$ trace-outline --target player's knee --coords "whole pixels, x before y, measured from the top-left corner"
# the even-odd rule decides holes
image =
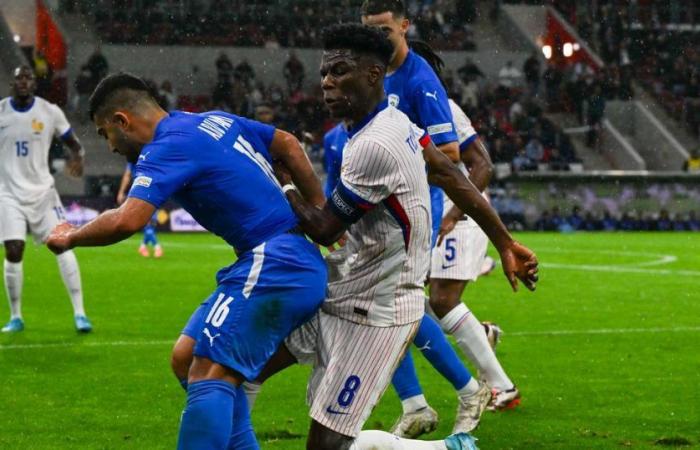
[[[14,263],[18,263],[22,261],[24,248],[24,242],[19,240],[15,241],[4,241],[5,253],[5,257],[8,262]]]
[[[178,339],[172,351],[171,358],[171,367],[176,377],[181,380],[186,379],[193,359],[193,355],[194,339],[188,336],[182,335]]]
[[[341,434],[329,429],[315,421],[312,421],[311,429],[307,441],[307,450],[349,450],[355,439]]]
[[[442,316],[441,312],[445,313],[452,309],[459,301],[459,297],[456,297],[449,292],[436,290],[430,292],[429,302],[430,306],[433,310],[438,316]]]

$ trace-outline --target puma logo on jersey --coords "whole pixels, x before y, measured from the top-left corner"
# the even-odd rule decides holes
[[[146,153],[138,156],[138,160],[142,160],[145,161],[147,157],[150,152],[148,152]]]
[[[215,338],[220,336],[220,333],[218,333],[212,336],[208,328],[204,328],[203,333],[207,336],[210,341],[210,346],[214,347],[213,346],[213,343]]]
[[[429,350],[431,350],[430,343],[431,343],[429,339],[425,344],[424,346],[420,347],[418,347],[418,350],[422,351],[421,352]]]
[[[426,92],[425,91],[425,95],[428,97],[432,97],[436,102],[438,100],[437,95],[437,91],[432,92],[434,93]]]

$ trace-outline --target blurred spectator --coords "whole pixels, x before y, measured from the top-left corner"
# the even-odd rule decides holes
[[[605,211],[601,223],[602,230],[607,231],[613,231],[617,229],[618,225],[617,221],[612,217],[609,211]]]
[[[655,229],[659,231],[671,231],[673,226],[671,219],[667,210],[663,209],[660,213],[657,222],[656,220],[656,225]]]
[[[538,95],[541,75],[541,64],[537,52],[533,51],[529,58],[525,62],[523,66],[523,71],[530,95],[534,96]]]
[[[466,84],[472,81],[474,81],[479,77],[484,77],[484,74],[482,72],[469,56],[467,57],[464,65],[459,68],[457,72],[462,82]]]
[[[33,56],[33,64],[36,81],[36,94],[37,96],[51,100],[52,74],[51,68],[45,56],[41,51],[35,50]]]
[[[95,87],[107,74],[109,70],[109,66],[108,62],[106,58],[101,51],[101,46],[98,44],[90,57],[87,62],[86,65],[91,74],[92,78],[92,82]]]
[[[81,67],[81,69],[74,83],[75,93],[73,103],[73,108],[76,112],[80,123],[85,123],[88,119],[89,98],[95,87],[92,74],[87,65],[86,64]]]
[[[305,69],[302,62],[298,58],[295,52],[291,51],[287,60],[284,66],[283,73],[285,79],[287,83],[287,89],[290,94],[301,89],[305,75]]]
[[[696,173],[700,172],[700,150],[697,148],[692,149],[688,158],[684,163],[682,169],[687,172],[691,172]]]
[[[274,111],[271,105],[266,103],[262,103],[255,108],[255,112],[254,119],[260,122],[268,124],[274,124],[275,117],[274,116]]]
[[[234,76],[237,80],[241,80],[246,87],[250,87],[252,82],[254,81],[255,75],[254,71],[252,67],[246,58],[243,58],[241,62],[235,67],[234,72]]]
[[[566,220],[573,230],[578,230],[582,228],[584,220],[580,214],[580,209],[578,206],[574,206],[571,214]]]
[[[601,132],[602,128],[602,123],[604,116],[606,105],[605,97],[603,97],[600,85],[595,84],[592,92],[588,99],[588,105],[587,109],[588,123],[589,130],[587,134],[587,145],[590,147],[598,147],[600,143]]]
[[[596,231],[601,229],[600,222],[595,218],[591,212],[587,212],[584,218],[578,228],[579,230],[588,231]]]
[[[504,67],[501,68],[498,76],[500,85],[509,88],[519,85],[522,77],[522,72],[514,66],[512,61],[507,61]]]
[[[688,218],[686,223],[687,225],[686,226],[689,231],[700,231],[700,221],[696,216],[696,215],[695,211],[690,211],[688,214]]]
[[[164,108],[167,112],[176,109],[177,103],[177,96],[174,92],[171,81],[165,80],[161,85],[159,92],[163,100]]]
[[[548,210],[544,210],[538,219],[535,224],[535,230],[540,231],[555,231],[556,229],[553,224],[550,217]]]
[[[233,64],[226,53],[221,52],[215,63],[217,71],[218,80],[223,83],[230,83],[231,81],[232,75],[234,68]]]

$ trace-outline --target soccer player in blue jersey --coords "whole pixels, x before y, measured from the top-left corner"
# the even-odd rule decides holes
[[[324,154],[324,166],[327,176],[324,188],[324,193],[328,199],[339,182],[343,150],[348,140],[348,133],[345,125],[341,122],[325,134],[323,142]]]
[[[144,257],[149,257],[150,253],[148,247],[149,245],[153,247],[153,256],[160,259],[163,255],[163,250],[161,245],[158,241],[156,232],[157,218],[157,210],[156,212],[143,230],[143,239],[139,247],[138,252]],[[134,165],[128,162],[121,179],[120,186],[117,195],[117,204],[121,205],[126,199],[133,180],[132,174],[134,170]]]
[[[59,252],[79,246],[102,246],[121,241],[143,228],[155,211],[166,199],[173,197],[203,226],[229,243],[238,255],[237,262],[217,272],[217,290],[194,312],[188,326],[196,340],[193,360],[188,376],[187,404],[182,416],[178,449],[258,449],[249,419],[248,408],[240,384],[246,379],[254,379],[285,337],[314,314],[324,299],[327,275],[324,262],[319,252],[299,231],[298,221],[273,173],[271,165],[274,158],[294,174],[294,181],[305,198],[315,204],[324,202],[322,189],[305,154],[294,137],[273,127],[222,112],[191,114],[176,111],[169,113],[160,108],[142,80],[129,74],[118,74],[107,77],[98,85],[90,100],[91,116],[99,134],[108,141],[109,149],[125,156],[128,161],[135,164],[133,184],[127,199],[119,208],[107,211],[79,229],[63,223],[54,229],[46,244],[52,251]]]
[[[427,62],[409,48],[406,36],[410,23],[406,16],[406,8],[402,0],[366,0],[361,7],[362,20],[364,24],[380,28],[391,42],[395,49],[383,84],[389,103],[406,114],[412,122],[427,131],[436,147],[455,163],[460,162],[460,149],[447,94],[440,80]],[[394,385],[402,401],[403,415],[395,425],[393,431],[403,436],[414,437],[437,427],[437,414],[428,406],[416,377],[411,356],[409,352],[394,375]],[[487,385],[480,385],[464,368],[463,364],[456,358],[451,358],[446,350],[434,350],[432,354],[446,362],[445,370],[441,371],[457,390],[459,403],[454,432],[469,431],[478,425],[478,420],[491,398],[491,393]],[[443,214],[443,191],[435,186],[431,186],[431,209],[433,233],[433,246],[436,242]],[[431,319],[424,319],[422,326],[424,334],[432,336],[425,341],[437,342],[445,339],[440,337],[440,327]],[[441,298],[443,293],[434,291],[434,285],[431,280],[431,298]]]

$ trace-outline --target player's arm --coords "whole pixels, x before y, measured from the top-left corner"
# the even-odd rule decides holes
[[[514,240],[498,216],[478,190],[443,153],[436,149],[432,143],[428,143],[424,148],[423,154],[429,169],[428,177],[430,182],[442,188],[454,203],[476,221],[489,238],[499,252],[502,261],[503,269],[513,289],[517,291],[517,279],[521,280],[529,290],[534,290],[538,277],[537,259],[534,253]]]
[[[411,89],[416,93],[412,97],[412,102],[419,119],[419,126],[427,131],[436,147],[453,162],[459,162],[460,156],[458,138],[455,131],[453,115],[450,109],[447,93],[441,83],[436,79],[423,80]]]
[[[291,175],[291,180],[298,189],[305,199],[309,201],[312,205],[321,206],[325,204],[325,196],[319,180],[314,171],[308,157],[302,148],[295,136],[287,132],[277,129],[274,133],[269,149],[271,157],[285,166]]]
[[[461,151],[460,158],[469,171],[469,179],[481,193],[488,187],[493,174],[494,168],[487,150],[485,146],[477,135],[473,140],[467,144],[465,149]],[[445,215],[442,220],[439,232],[438,245],[440,245],[444,236],[453,230],[457,223],[465,213],[459,207],[453,206]]]
[[[70,150],[70,157],[67,165],[70,175],[78,177],[82,176],[84,167],[84,150],[76,135],[70,130],[60,137],[62,141]]]
[[[148,222],[155,211],[155,206],[143,200],[134,197],[130,197],[118,208],[106,211],[90,222],[78,228],[67,223],[63,223],[54,228],[46,243],[51,251],[58,253],[80,246],[103,246],[113,244],[129,237],[143,228]]]
[[[123,204],[126,199],[126,196],[131,183],[132,174],[129,166],[127,166],[122,176],[116,199],[118,205]]]
[[[302,230],[316,243],[326,246],[330,246],[339,240],[349,226],[342,222],[339,218],[333,211],[329,202],[321,207],[314,206],[298,192],[296,188],[292,183],[292,178],[288,168],[279,162],[275,164],[275,172],[278,179],[283,186],[287,199],[298,218]]]

